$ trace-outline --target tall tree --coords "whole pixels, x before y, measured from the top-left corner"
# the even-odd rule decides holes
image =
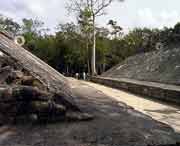
[[[62,55],[61,58],[58,59],[61,60],[61,68],[67,68],[63,71],[67,73],[67,74],[75,72],[82,72],[83,69],[84,71],[86,67],[84,66],[86,65],[85,58],[84,49],[82,43],[84,40],[81,36],[78,29],[77,30],[78,26],[73,23],[68,23],[64,24],[59,24],[57,28],[56,38],[57,42],[57,47],[62,52],[58,53]]]
[[[89,9],[87,9],[83,10],[80,14],[78,19],[78,23],[80,27],[81,34],[83,38],[84,42],[83,44],[86,44],[84,45],[86,49],[84,50],[86,50],[85,56],[87,63],[88,71],[89,75],[91,71],[89,70],[91,70],[90,67],[90,60],[89,55],[90,57],[89,46],[91,45],[91,41],[92,27],[91,12],[90,13]]]
[[[95,62],[96,54],[96,25],[95,27],[96,23],[96,18],[99,16],[101,16],[105,14],[105,8],[106,8],[114,1],[112,0],[69,0],[68,5],[68,7],[67,7],[70,12],[77,12],[78,14],[82,12],[84,9],[88,9],[91,13],[91,17],[93,26],[93,44],[91,65],[92,75],[96,75],[96,60]],[[120,0],[118,1],[122,1],[124,0]]]
[[[43,25],[44,27],[44,22],[41,21],[36,19],[37,20],[29,19],[24,18],[22,21],[23,21],[22,29],[23,33],[32,33],[38,35],[40,35],[42,30],[44,30]]]
[[[0,15],[0,30],[4,30],[9,31],[7,32],[14,34],[12,35],[16,35],[20,30],[20,25],[16,22],[10,18],[6,17],[2,15]]]
[[[36,44],[36,40],[40,39],[42,30],[44,30],[43,25],[44,27],[44,23],[42,21],[35,19],[37,20],[29,19],[24,18],[22,21],[23,23],[21,27],[22,29],[22,33],[25,38],[26,42],[25,46],[29,49],[31,50],[35,49]]]

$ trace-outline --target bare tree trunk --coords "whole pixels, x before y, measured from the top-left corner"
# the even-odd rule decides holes
[[[91,65],[92,75],[96,75],[97,74],[96,71],[96,37],[95,24],[95,16],[93,13],[93,45],[92,56]]]
[[[69,65],[67,65],[66,70],[67,76],[69,76]]]
[[[90,66],[89,57],[87,60],[88,65],[87,63],[88,67],[88,73],[90,74],[91,73]]]
[[[104,61],[103,66],[103,72],[105,72],[106,67],[106,63]]]
[[[87,57],[87,64],[88,72],[90,75],[90,68],[89,55],[89,46],[88,41],[87,39],[86,45]]]

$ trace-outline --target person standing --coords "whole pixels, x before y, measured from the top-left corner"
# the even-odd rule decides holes
[[[86,74],[87,73],[83,72],[83,80],[86,80]]]

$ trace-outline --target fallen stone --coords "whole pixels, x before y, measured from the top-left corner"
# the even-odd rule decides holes
[[[1,90],[0,98],[0,102],[4,102],[17,101],[27,101],[36,100],[43,101],[51,99],[51,94],[48,93],[44,91],[42,91],[37,88],[36,88],[29,86],[0,86],[0,92]]]
[[[67,112],[66,115],[66,119],[69,121],[88,121],[93,119],[95,117],[87,113],[73,112]]]
[[[66,111],[66,108],[62,105],[58,105],[55,103],[50,101],[44,102],[37,101],[33,101],[32,103],[31,101],[31,104],[33,112],[37,113],[41,113],[54,114],[64,115]]]
[[[12,71],[12,77],[15,79],[19,79],[23,78],[24,75],[22,71],[16,70],[14,71]]]
[[[3,84],[7,82],[10,82],[9,77],[10,76],[12,72],[12,68],[9,66],[5,66],[7,67],[0,68],[0,84]]]

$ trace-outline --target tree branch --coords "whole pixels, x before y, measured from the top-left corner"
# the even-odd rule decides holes
[[[96,15],[100,13],[103,9],[109,6],[113,0],[109,0],[107,1],[109,2],[105,3],[106,0],[102,0],[102,1],[98,8],[97,7],[97,11],[96,9],[94,13]]]

